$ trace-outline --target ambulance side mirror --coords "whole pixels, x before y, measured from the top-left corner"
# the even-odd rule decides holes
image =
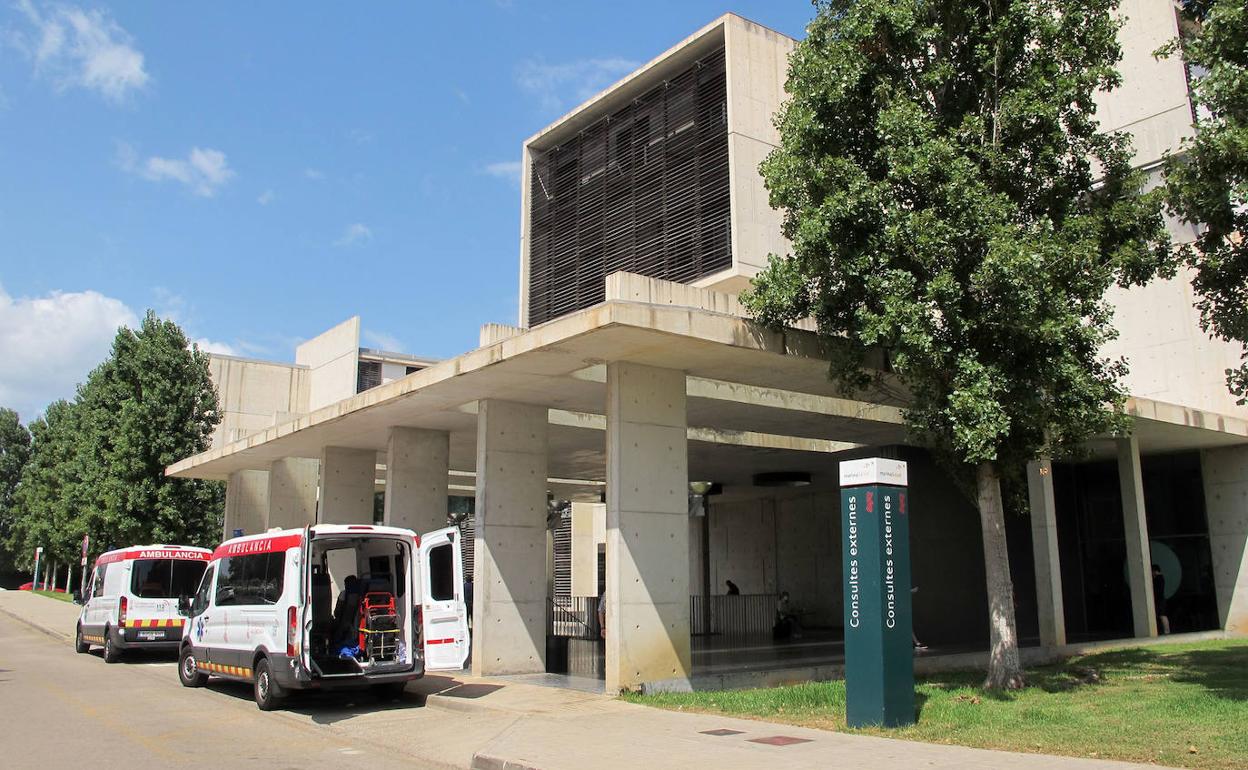
[[[191,605],[189,596],[185,595],[181,595],[178,600],[178,606],[177,604],[178,614],[185,617],[189,617],[191,613]]]

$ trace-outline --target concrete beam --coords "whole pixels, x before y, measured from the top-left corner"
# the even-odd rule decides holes
[[[473,642],[472,663],[474,676],[545,672],[547,463],[548,423],[546,407],[491,400],[481,402],[478,412]]]
[[[688,498],[688,462],[685,379],[682,371],[615,362],[607,367],[607,411],[606,686],[608,693],[626,689],[688,690],[691,668],[689,607]]]
[[[1042,647],[1058,647],[1066,644],[1063,593],[1056,523],[1055,499],[1053,487],[1051,459],[1043,458],[1028,464],[1027,472],[1039,626]]]
[[[322,449],[320,483],[320,511],[318,519],[319,523],[350,524],[374,524],[374,498],[376,483],[376,455],[375,451],[330,446]]]
[[[227,485],[223,527],[223,540],[234,538],[236,530],[241,530],[241,534],[255,534],[263,532],[268,528],[269,514],[269,471],[243,470],[231,473]]]
[[[274,461],[269,467],[269,495],[267,528],[300,528],[316,523],[318,483],[320,464],[316,459],[291,457]]]
[[[449,438],[448,432],[396,427],[390,430],[386,460],[386,473],[384,519],[385,525],[411,529],[420,534],[446,527],[448,506]]]
[[[1133,635],[1138,638],[1157,636],[1157,625],[1151,573],[1151,559],[1139,451],[1138,439],[1134,435],[1117,439],[1118,469],[1123,511],[1128,580],[1132,605]]]
[[[1248,447],[1242,446],[1202,452],[1202,473],[1216,596],[1221,626],[1227,632],[1248,636]]]

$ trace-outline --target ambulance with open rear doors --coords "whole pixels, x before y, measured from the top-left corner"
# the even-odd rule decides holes
[[[77,652],[86,653],[92,645],[102,646],[104,661],[116,663],[124,650],[140,648],[178,650],[182,639],[184,618],[178,612],[179,597],[193,591],[199,584],[212,553],[209,549],[175,545],[144,545],[112,550],[100,555],[96,560],[77,624],[75,642]]]
[[[197,590],[178,604],[186,620],[179,657],[178,678],[187,687],[203,686],[211,675],[251,683],[258,707],[273,710],[291,690],[369,687],[382,696],[399,694],[407,682],[430,670],[462,669],[470,650],[458,529],[453,527],[418,536],[410,530],[380,526],[319,524],[302,529],[277,530],[231,539],[214,550]]]

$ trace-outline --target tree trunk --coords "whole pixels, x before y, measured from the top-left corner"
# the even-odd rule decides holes
[[[984,462],[977,467],[977,491],[982,534],[990,626],[990,655],[987,676],[983,686],[987,689],[1020,689],[1024,681],[1018,650],[1012,583],[1010,574],[1000,482],[994,463]]]

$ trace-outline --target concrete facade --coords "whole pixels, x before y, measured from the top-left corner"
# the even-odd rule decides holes
[[[448,507],[449,438],[448,432],[396,427],[390,429],[386,458],[386,471],[384,521],[385,525],[411,529],[419,534],[446,527]]]
[[[1138,438],[1131,436],[1117,440],[1118,469],[1124,522],[1127,576],[1131,599],[1134,633],[1135,637],[1156,637],[1158,632],[1153,591],[1150,550]]]
[[[341,524],[374,524],[377,455],[375,451],[329,446],[323,449],[320,464],[318,522]]]
[[[1214,577],[1220,621],[1225,631],[1248,635],[1248,473],[1248,446],[1206,451],[1202,453],[1202,470],[1206,511],[1209,525]]]
[[[547,408],[539,406],[487,399],[478,405],[476,509],[474,554],[475,564],[472,668],[475,676],[544,672],[545,668],[547,468],[548,434]]]
[[[213,434],[211,446],[215,448],[229,444],[308,411],[309,370],[302,366],[254,360],[216,354],[209,354],[209,373],[218,392],[221,422]]]
[[[318,484],[320,465],[318,460],[299,457],[287,457],[273,462],[269,468],[268,507],[268,519],[267,528],[297,528],[317,523]]]
[[[1027,472],[1029,507],[1035,575],[1038,625],[1041,645],[1045,647],[1058,647],[1066,644],[1064,604],[1056,518],[1056,503],[1054,494],[1051,459],[1045,458],[1028,464]]]
[[[308,369],[308,411],[314,411],[355,395],[358,369],[361,317],[355,316],[296,347],[295,362]]]
[[[269,472],[261,470],[242,470],[231,473],[228,481],[223,526],[223,540],[236,536],[235,531],[240,529],[242,534],[254,534],[265,531],[269,525]]]
[[[680,371],[624,363],[607,365],[606,678],[608,691],[639,688],[688,689],[691,666],[689,615],[688,468],[685,374]]]

